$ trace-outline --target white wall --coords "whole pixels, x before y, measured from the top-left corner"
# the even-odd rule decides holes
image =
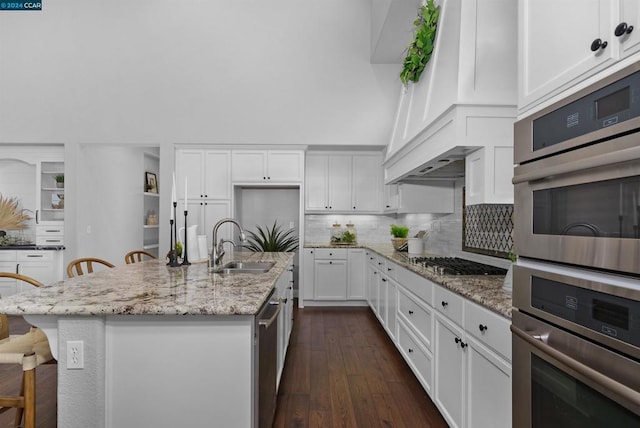
[[[77,199],[76,219],[72,222],[65,221],[65,227],[68,223],[77,230],[75,240],[65,244],[69,250],[65,257],[67,262],[73,257],[96,257],[105,259],[117,265],[123,265],[125,252],[141,248],[143,229],[143,200],[142,196],[144,177],[143,149],[138,147],[92,145],[79,146],[78,167],[77,175],[72,175],[71,179],[77,188],[74,194]]]
[[[275,0],[267,2],[256,0],[186,0],[178,2],[165,0],[111,1],[59,0],[44,2],[42,12],[2,12],[0,22],[0,142],[51,142],[142,144],[182,143],[325,144],[386,145],[396,107],[399,65],[370,65],[370,0]]]

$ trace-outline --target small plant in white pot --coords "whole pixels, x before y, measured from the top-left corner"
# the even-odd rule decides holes
[[[56,183],[56,187],[59,188],[64,188],[64,174],[59,174],[54,177]]]

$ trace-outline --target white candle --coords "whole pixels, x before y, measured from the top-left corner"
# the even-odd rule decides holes
[[[175,170],[173,173],[172,196],[172,203],[177,201],[176,196],[176,187],[175,174]]]
[[[171,204],[170,211],[170,220],[174,221],[174,215],[173,204]]]
[[[187,178],[189,177],[185,177],[185,183],[184,200],[184,210],[186,213],[187,209],[187,202],[188,204],[187,197]]]

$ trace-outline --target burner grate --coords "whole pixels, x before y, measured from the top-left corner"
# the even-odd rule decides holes
[[[497,267],[455,257],[415,257],[410,259],[411,263],[419,264],[432,271],[444,275],[506,275],[507,270]]]

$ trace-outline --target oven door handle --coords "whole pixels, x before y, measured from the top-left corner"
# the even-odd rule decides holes
[[[636,146],[582,159],[557,164],[546,167],[537,168],[529,173],[517,174],[517,168],[511,183],[515,184],[539,180],[553,176],[561,175],[583,170],[620,163],[632,159],[636,159],[640,158],[640,146]]]
[[[614,380],[570,357],[546,343],[545,342],[546,337],[542,336],[533,336],[511,324],[511,330],[514,334],[545,354],[550,356],[579,374],[585,378],[590,380],[598,385],[602,388],[640,407],[640,393]]]

